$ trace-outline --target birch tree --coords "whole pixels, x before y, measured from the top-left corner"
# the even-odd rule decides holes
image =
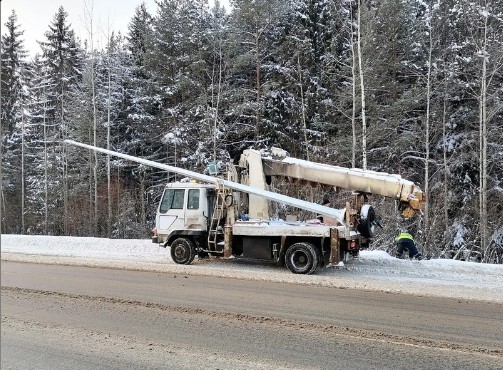
[[[84,2],[84,12],[85,22],[89,39],[89,48],[90,46],[88,61],[88,70],[90,73],[91,97],[92,111],[92,120],[93,124],[92,131],[93,132],[92,139],[93,146],[98,146],[97,137],[98,139],[98,132],[96,92],[95,63],[95,56],[96,56],[94,43],[94,39],[96,31],[94,25],[94,4],[92,0]],[[98,210],[98,154],[96,151],[92,151],[93,160],[92,171],[94,184],[93,188],[94,202],[93,222],[94,230],[94,235],[98,235],[98,221],[99,217]]]
[[[488,202],[489,182],[495,183],[490,177],[491,173],[488,158],[490,144],[497,145],[498,140],[489,140],[490,131],[494,133],[500,132],[500,139],[502,135],[499,130],[491,131],[491,125],[498,121],[496,117],[501,117],[503,110],[503,106],[500,99],[502,95],[501,91],[503,87],[501,80],[503,68],[503,43],[502,38],[497,36],[499,31],[503,31],[503,12],[501,8],[497,8],[498,1],[481,0],[475,5],[480,21],[478,28],[477,54],[480,60],[480,87],[478,100],[479,108],[479,182],[480,238],[481,250],[483,254],[484,261],[488,262],[490,255],[490,234],[491,226],[498,226],[494,220],[490,220]],[[500,221],[500,228],[503,223]]]
[[[362,46],[361,31],[361,10],[364,3],[360,0],[358,5],[357,24],[357,44],[359,76],[360,84],[361,106],[362,132],[362,166],[363,170],[367,170],[367,127],[366,116],[365,93],[364,75],[363,64]]]

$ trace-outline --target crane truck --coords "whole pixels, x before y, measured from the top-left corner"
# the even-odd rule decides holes
[[[338,266],[349,258],[358,256],[360,250],[367,247],[379,224],[374,208],[368,201],[368,195],[375,194],[397,199],[405,219],[420,213],[426,199],[418,186],[398,175],[340,167],[292,158],[284,150],[273,148],[267,152],[250,149],[244,150],[237,165],[210,163],[207,175],[69,140],[66,143],[180,174],[193,180],[166,184],[157,211],[152,239],[153,243],[170,248],[173,261],[179,264],[190,264],[196,256],[241,257],[268,261],[281,265],[286,265],[291,272],[299,274],[313,274],[319,267]],[[353,192],[342,210],[268,191],[268,187],[273,177],[282,177],[301,184],[314,184],[348,189]],[[284,220],[271,220],[269,213],[269,201],[273,201],[322,215],[324,220],[299,221],[292,218]]]

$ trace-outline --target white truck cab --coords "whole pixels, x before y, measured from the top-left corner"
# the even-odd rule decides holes
[[[190,182],[185,183],[175,182],[166,185],[160,202],[157,209],[155,234],[153,238],[153,242],[166,244],[170,238],[180,235],[204,235],[208,230],[208,218],[213,212],[215,193],[213,185]]]

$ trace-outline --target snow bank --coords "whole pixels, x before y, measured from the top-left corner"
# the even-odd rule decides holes
[[[115,268],[224,277],[231,278],[279,282],[293,284],[316,285],[338,288],[380,291],[384,292],[478,300],[503,303],[503,265],[491,265],[442,259],[417,261],[399,260],[382,251],[362,251],[360,257],[349,262],[343,267],[320,269],[316,275],[294,275],[285,268],[266,263],[237,259],[223,259],[195,260],[193,264],[188,266],[174,264],[169,255],[169,249],[161,248],[147,240],[123,240],[96,238],[12,235],[1,235],[1,260]]]

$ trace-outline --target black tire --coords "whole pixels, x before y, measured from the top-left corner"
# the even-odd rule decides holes
[[[183,264],[188,265],[194,260],[196,253],[195,243],[192,240],[184,238],[178,238],[171,243],[171,256],[174,262],[178,264]]]
[[[371,238],[375,236],[376,232],[376,216],[374,208],[371,206],[366,204],[362,208],[361,212],[358,226],[358,230],[363,236],[367,238]]]
[[[299,274],[311,274],[315,272],[319,265],[320,261],[320,254],[317,248],[313,244],[306,242],[301,242],[291,245],[287,250],[285,256],[285,263],[288,268],[292,273]]]

